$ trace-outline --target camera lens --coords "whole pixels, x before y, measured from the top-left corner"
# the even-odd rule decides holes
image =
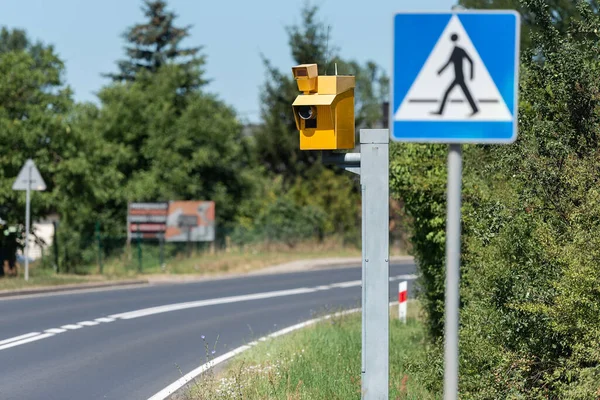
[[[301,119],[306,120],[307,120],[315,118],[316,114],[316,110],[311,106],[302,106],[298,107],[298,115]]]

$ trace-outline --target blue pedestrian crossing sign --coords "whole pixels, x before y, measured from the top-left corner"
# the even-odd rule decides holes
[[[392,139],[407,142],[440,143],[512,143],[517,137],[518,75],[520,28],[520,16],[516,11],[467,11],[461,12],[426,13],[400,13],[394,16],[394,66],[392,82],[391,120]]]

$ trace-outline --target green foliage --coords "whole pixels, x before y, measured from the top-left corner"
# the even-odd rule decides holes
[[[338,49],[332,44],[330,27],[317,19],[318,7],[306,2],[301,10],[301,23],[286,28],[292,57],[296,64],[317,63],[321,74],[334,75],[336,63],[339,74],[356,76],[355,102],[356,128],[373,128],[381,126],[383,115],[383,103],[387,101],[389,81],[383,70],[372,61],[362,65],[355,61],[344,60],[338,54]],[[299,150],[299,137],[295,123],[291,105],[299,92],[290,70],[282,72],[273,67],[265,57],[266,78],[261,95],[261,113],[262,125],[256,134],[256,150],[264,167],[270,172],[283,175],[287,183],[299,176],[305,176],[315,163],[320,163],[318,152]]]
[[[523,47],[528,48],[532,45],[531,40],[532,35],[538,32],[541,25],[538,20],[541,15],[535,13],[521,0],[459,0],[459,4],[467,8],[482,9],[513,9],[519,11],[523,20],[523,25],[521,37]],[[578,19],[582,17],[577,6],[578,1],[568,0],[546,0],[545,3],[551,13],[551,22],[558,31],[564,34],[568,31],[569,25],[573,19]],[[587,2],[592,9],[597,12],[600,6],[597,0],[587,0]]]
[[[391,145],[390,164],[390,187],[394,195],[404,201],[406,214],[411,217],[412,223],[411,242],[420,273],[419,286],[422,294],[421,301],[424,309],[429,317],[428,324],[429,333],[434,337],[440,337],[443,333],[444,283],[445,209],[446,205],[445,194],[445,184],[446,170],[444,161],[446,153],[445,145],[420,145],[416,144],[402,145]]]
[[[123,236],[127,202],[139,200],[144,201],[210,199],[217,203],[217,225],[225,233],[236,219],[239,205],[246,198],[258,171],[252,163],[251,149],[241,134],[241,127],[233,110],[213,95],[198,90],[204,83],[201,67],[205,60],[198,55],[199,48],[180,49],[179,44],[190,28],[174,28],[175,14],[165,11],[164,1],[145,1],[149,24],[136,26],[127,34],[132,46],[127,51],[131,59],[114,82],[99,91],[100,107],[91,104],[73,105],[69,88],[63,85],[64,66],[51,46],[30,43],[23,31],[0,30],[0,140],[8,151],[0,155],[3,168],[0,172],[0,217],[10,225],[23,225],[24,195],[9,188],[26,158],[33,157],[48,185],[48,191],[33,194],[32,209],[33,220],[53,212],[61,216],[58,234],[61,266],[69,270],[79,264],[89,262],[96,254],[91,234],[97,221],[102,227],[102,234],[113,237]],[[8,249],[9,244],[1,241],[15,241],[20,235],[0,236],[0,247]]]
[[[71,149],[65,147],[64,143],[69,142],[71,135],[67,114],[72,104],[70,88],[63,86],[62,75],[65,68],[51,46],[31,43],[22,30],[10,31],[4,28],[0,32],[0,141],[4,150],[0,154],[0,217],[10,225],[20,226],[24,221],[25,193],[12,190],[12,185],[18,173],[28,158],[34,158],[41,173],[45,178],[49,190],[42,193],[37,192],[32,195],[32,214],[33,218],[56,210],[56,204],[61,195],[61,189],[58,182],[65,170],[61,164],[62,159],[70,156]],[[4,228],[0,237],[0,247],[12,251],[16,240],[20,239],[23,229],[19,228],[17,235],[4,235]]]
[[[46,182],[52,178],[56,187],[55,210],[60,217],[58,233],[60,264],[67,269],[72,269],[75,264],[85,261],[81,250],[93,244],[87,232],[93,232],[95,223],[100,222],[107,232],[114,235],[121,233],[123,226],[122,211],[118,209],[123,202],[122,184],[124,183],[124,176],[118,169],[118,164],[128,156],[122,145],[106,142],[96,128],[99,111],[96,106],[89,104],[81,104],[73,107],[68,114],[68,127],[69,135],[62,142],[57,144],[62,150],[62,156],[55,169],[45,176]]]
[[[141,71],[156,73],[164,66],[170,64],[177,64],[183,68],[180,73],[184,74],[180,88],[186,91],[198,89],[208,83],[202,76],[205,57],[200,54],[201,47],[185,48],[180,48],[181,41],[189,36],[190,25],[179,29],[173,24],[177,16],[174,12],[168,11],[166,1],[162,0],[144,0],[144,6],[142,10],[147,18],[147,23],[134,25],[122,35],[129,44],[125,49],[129,59],[118,61],[119,73],[105,75],[116,81],[135,81]]]
[[[274,241],[286,243],[289,247],[293,247],[299,242],[317,236],[322,227],[324,217],[322,211],[316,207],[308,206],[302,207],[285,197],[276,200],[276,202],[266,209],[264,214],[260,215],[257,222],[261,228],[264,238],[269,242]]]
[[[600,40],[600,20],[594,7],[584,2],[576,2],[579,19],[573,20],[565,35],[557,26],[554,9],[544,0],[528,0],[523,3],[524,11],[536,16],[531,49],[522,56],[520,89],[519,138],[515,144],[507,146],[467,146],[464,153],[463,230],[461,337],[461,399],[525,398],[530,399],[596,399],[600,389],[600,290],[599,245],[600,215],[598,183],[600,111],[597,106],[600,92]],[[444,221],[445,217],[443,155],[432,146],[402,146],[394,155],[392,166],[392,186],[405,201],[407,211],[413,218],[415,252],[423,270],[424,294],[430,331],[438,338],[441,332],[442,314],[431,306],[432,297],[440,301],[443,284],[443,239]],[[431,264],[440,266],[436,276],[429,273]],[[422,152],[415,158],[414,147]],[[413,160],[422,166],[411,166]]]
[[[358,244],[360,223],[359,218],[360,203],[358,187],[346,173],[336,168],[336,174],[321,165],[319,152],[299,150],[299,136],[293,116],[291,105],[299,92],[291,73],[277,70],[265,59],[267,75],[261,95],[261,112],[262,124],[256,131],[254,144],[258,162],[273,176],[281,176],[282,193],[292,196],[294,202],[301,207],[309,206],[324,213],[323,226],[312,230],[321,236],[334,234],[342,237],[345,242]],[[382,121],[383,105],[388,96],[388,79],[383,70],[373,62],[368,62],[364,66],[354,61],[344,61],[338,55],[338,50],[331,42],[331,28],[318,19],[318,7],[305,3],[301,11],[301,23],[286,28],[291,54],[296,64],[318,63],[320,74],[334,74],[336,63],[339,74],[356,75],[355,109],[357,129],[379,127]]]
[[[263,56],[266,72],[266,78],[261,95],[261,114],[262,126],[256,133],[256,150],[260,161],[269,172],[282,175],[287,183],[299,176],[303,176],[315,163],[319,163],[319,153],[314,151],[300,151],[299,137],[296,127],[291,105],[298,94],[297,84],[291,75],[291,65],[289,70],[282,72],[273,67],[267,59]],[[301,11],[302,19],[301,24],[287,27],[288,41],[293,59],[296,64],[311,63],[318,63],[320,73],[325,73],[330,58],[329,41],[329,27],[322,22],[317,20],[318,7],[306,3]]]
[[[116,168],[124,178],[122,186],[123,195],[115,200],[120,201],[119,210],[124,222],[127,201],[155,201],[209,199],[216,201],[217,222],[222,226],[231,223],[235,218],[240,201],[245,198],[253,170],[249,163],[247,146],[241,135],[241,126],[237,121],[233,110],[214,96],[197,91],[182,94],[178,89],[186,78],[186,71],[182,66],[168,65],[153,74],[142,72],[135,82],[115,83],[98,93],[103,104],[94,126],[109,144],[122,146],[126,155],[118,160]]]
[[[301,175],[313,164],[319,162],[318,151],[299,151],[299,135],[296,128],[291,105],[298,93],[295,81],[289,77],[287,73],[283,73],[271,66],[269,62],[265,60],[265,65],[267,69],[267,78],[264,84],[260,99],[261,107],[261,125],[255,134],[256,151],[260,163],[268,172],[284,176],[287,182]]]
[[[315,208],[324,211],[325,220],[319,230],[320,237],[332,235],[340,236],[345,243],[353,244],[360,248],[360,236],[359,231],[360,223],[360,199],[357,194],[359,187],[357,179],[347,173],[343,175],[337,175],[331,170],[317,167],[310,169],[307,178],[298,178],[289,190],[288,195],[301,205]]]
[[[473,207],[478,214],[477,231],[467,233],[466,279],[468,284],[464,314],[468,321],[487,309],[490,324],[465,324],[467,331],[480,342],[485,338],[494,345],[499,362],[479,370],[484,373],[498,375],[493,386],[495,396],[526,392],[529,398],[594,398],[600,388],[597,378],[600,366],[600,311],[598,233],[599,207],[596,187],[598,174],[598,130],[600,126],[600,114],[596,105],[600,91],[598,31],[600,20],[590,7],[581,2],[577,4],[581,20],[573,23],[567,36],[554,27],[553,17],[544,1],[535,0],[524,3],[537,17],[539,34],[533,40],[539,60],[526,54],[523,59],[520,112],[520,138],[515,145],[493,149],[487,170],[488,194],[474,196]],[[466,351],[466,363],[480,349],[476,346]],[[479,393],[475,381],[465,383],[468,391]]]
[[[266,179],[255,181],[251,196],[241,204],[238,222],[232,237],[235,243],[242,245],[260,242],[277,243],[283,243],[292,248],[298,243],[304,240],[318,237],[322,238],[328,218],[322,208],[317,205],[302,202],[295,193],[285,190],[280,177],[273,180]]]
[[[266,240],[291,244],[303,239],[316,238],[321,240],[329,236],[336,236],[346,244],[360,246],[360,199],[357,195],[357,183],[350,175],[337,175],[332,171],[317,165],[307,172],[308,178],[299,177],[291,185],[283,183],[283,177],[254,179],[249,197],[240,204],[236,231],[233,238],[236,243],[243,244]],[[291,241],[283,240],[283,236],[267,232],[267,227],[273,232],[279,229],[286,229],[286,224],[292,227],[290,236],[295,238]],[[294,210],[298,215],[287,214],[288,210]],[[276,223],[268,220],[272,218],[277,219]],[[280,206],[280,202],[286,203],[286,207]],[[282,228],[270,226],[274,223]]]

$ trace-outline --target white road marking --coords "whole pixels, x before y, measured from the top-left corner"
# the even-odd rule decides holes
[[[115,320],[115,318],[102,317],[100,318],[96,318],[95,321],[105,323],[114,322]]]
[[[392,277],[389,278],[390,283],[391,282],[399,280],[414,280],[418,278],[418,275],[412,274],[403,274],[405,275],[400,275]]]
[[[74,330],[83,328],[82,326],[74,324],[68,324],[60,327],[61,329]]]
[[[67,331],[80,329],[86,326],[94,326],[100,323],[107,323],[112,322],[118,319],[125,320],[158,314],[168,312],[231,303],[280,297],[311,293],[339,288],[346,288],[358,286],[362,284],[361,280],[342,282],[312,287],[307,287],[251,294],[179,303],[147,308],[98,318],[88,321],[83,321],[76,324],[67,324],[57,328],[46,329],[42,335],[38,332],[33,332],[0,341],[0,350],[2,350],[50,337]],[[389,281],[402,280],[412,280],[418,277],[413,274],[390,277]],[[259,339],[259,341],[265,341],[267,337]],[[280,331],[286,333],[287,329]],[[256,342],[251,342],[250,346]]]
[[[4,344],[16,341],[38,335],[41,333],[39,332],[33,332],[10,338],[0,341],[0,345],[4,345]]]
[[[358,280],[354,281],[344,282],[332,284],[331,286],[335,288],[347,288],[352,287],[359,286],[363,283],[362,282],[361,280]]]
[[[78,322],[77,325],[86,326],[94,326],[99,324],[99,322],[93,321],[81,321],[83,322]]]
[[[345,311],[306,321],[283,329],[266,336],[262,337],[256,341],[251,342],[246,345],[241,346],[229,352],[215,358],[200,366],[152,396],[147,400],[162,400],[166,399],[193,379],[215,366],[251,348],[259,342],[263,342],[269,339],[284,335],[327,319],[360,311],[360,308]]]
[[[46,334],[42,334],[25,339],[14,342],[13,342],[0,346],[0,350],[3,350],[8,348],[17,346],[35,341],[47,338],[55,335],[51,333],[44,333]]]
[[[133,311],[119,314],[111,315],[112,318],[127,319],[131,319],[167,312],[202,307],[246,301],[256,300],[310,293],[317,291],[317,288],[300,288],[296,289],[292,289],[268,292],[244,295],[234,296],[212,299],[172,304]]]
[[[234,350],[215,358],[207,363],[202,365],[184,376],[156,394],[152,396],[149,400],[162,400],[168,398],[173,393],[182,387],[197,376],[207,371],[212,367],[221,363],[251,348],[248,344],[237,348]]]
[[[66,332],[68,330],[64,329],[56,328],[53,328],[45,330],[46,333],[54,333],[54,334]]]

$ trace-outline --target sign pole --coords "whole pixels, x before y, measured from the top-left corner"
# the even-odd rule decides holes
[[[25,237],[24,258],[25,268],[24,275],[25,281],[29,281],[29,241],[30,219],[30,203],[31,181],[32,168],[30,164],[28,167],[28,175],[26,193],[26,232]]]
[[[60,270],[59,265],[59,248],[57,233],[58,221],[53,221],[53,241],[52,245],[54,250],[54,262],[55,272],[58,274]]]
[[[462,150],[460,144],[449,144],[448,167],[447,202],[446,247],[446,273],[445,296],[445,357],[444,380],[444,400],[458,400],[458,389],[459,351],[458,347],[459,315],[459,298],[461,231],[461,195],[462,173]]]
[[[458,399],[459,345],[459,316],[461,228],[461,197],[462,151],[460,143],[483,144],[511,144],[517,139],[519,50],[521,18],[518,12],[510,10],[460,11],[455,7],[452,12],[409,12],[396,14],[394,18],[394,72],[391,86],[393,90],[390,112],[393,117],[392,138],[398,141],[418,143],[449,143],[447,195],[444,359],[444,400]]]

